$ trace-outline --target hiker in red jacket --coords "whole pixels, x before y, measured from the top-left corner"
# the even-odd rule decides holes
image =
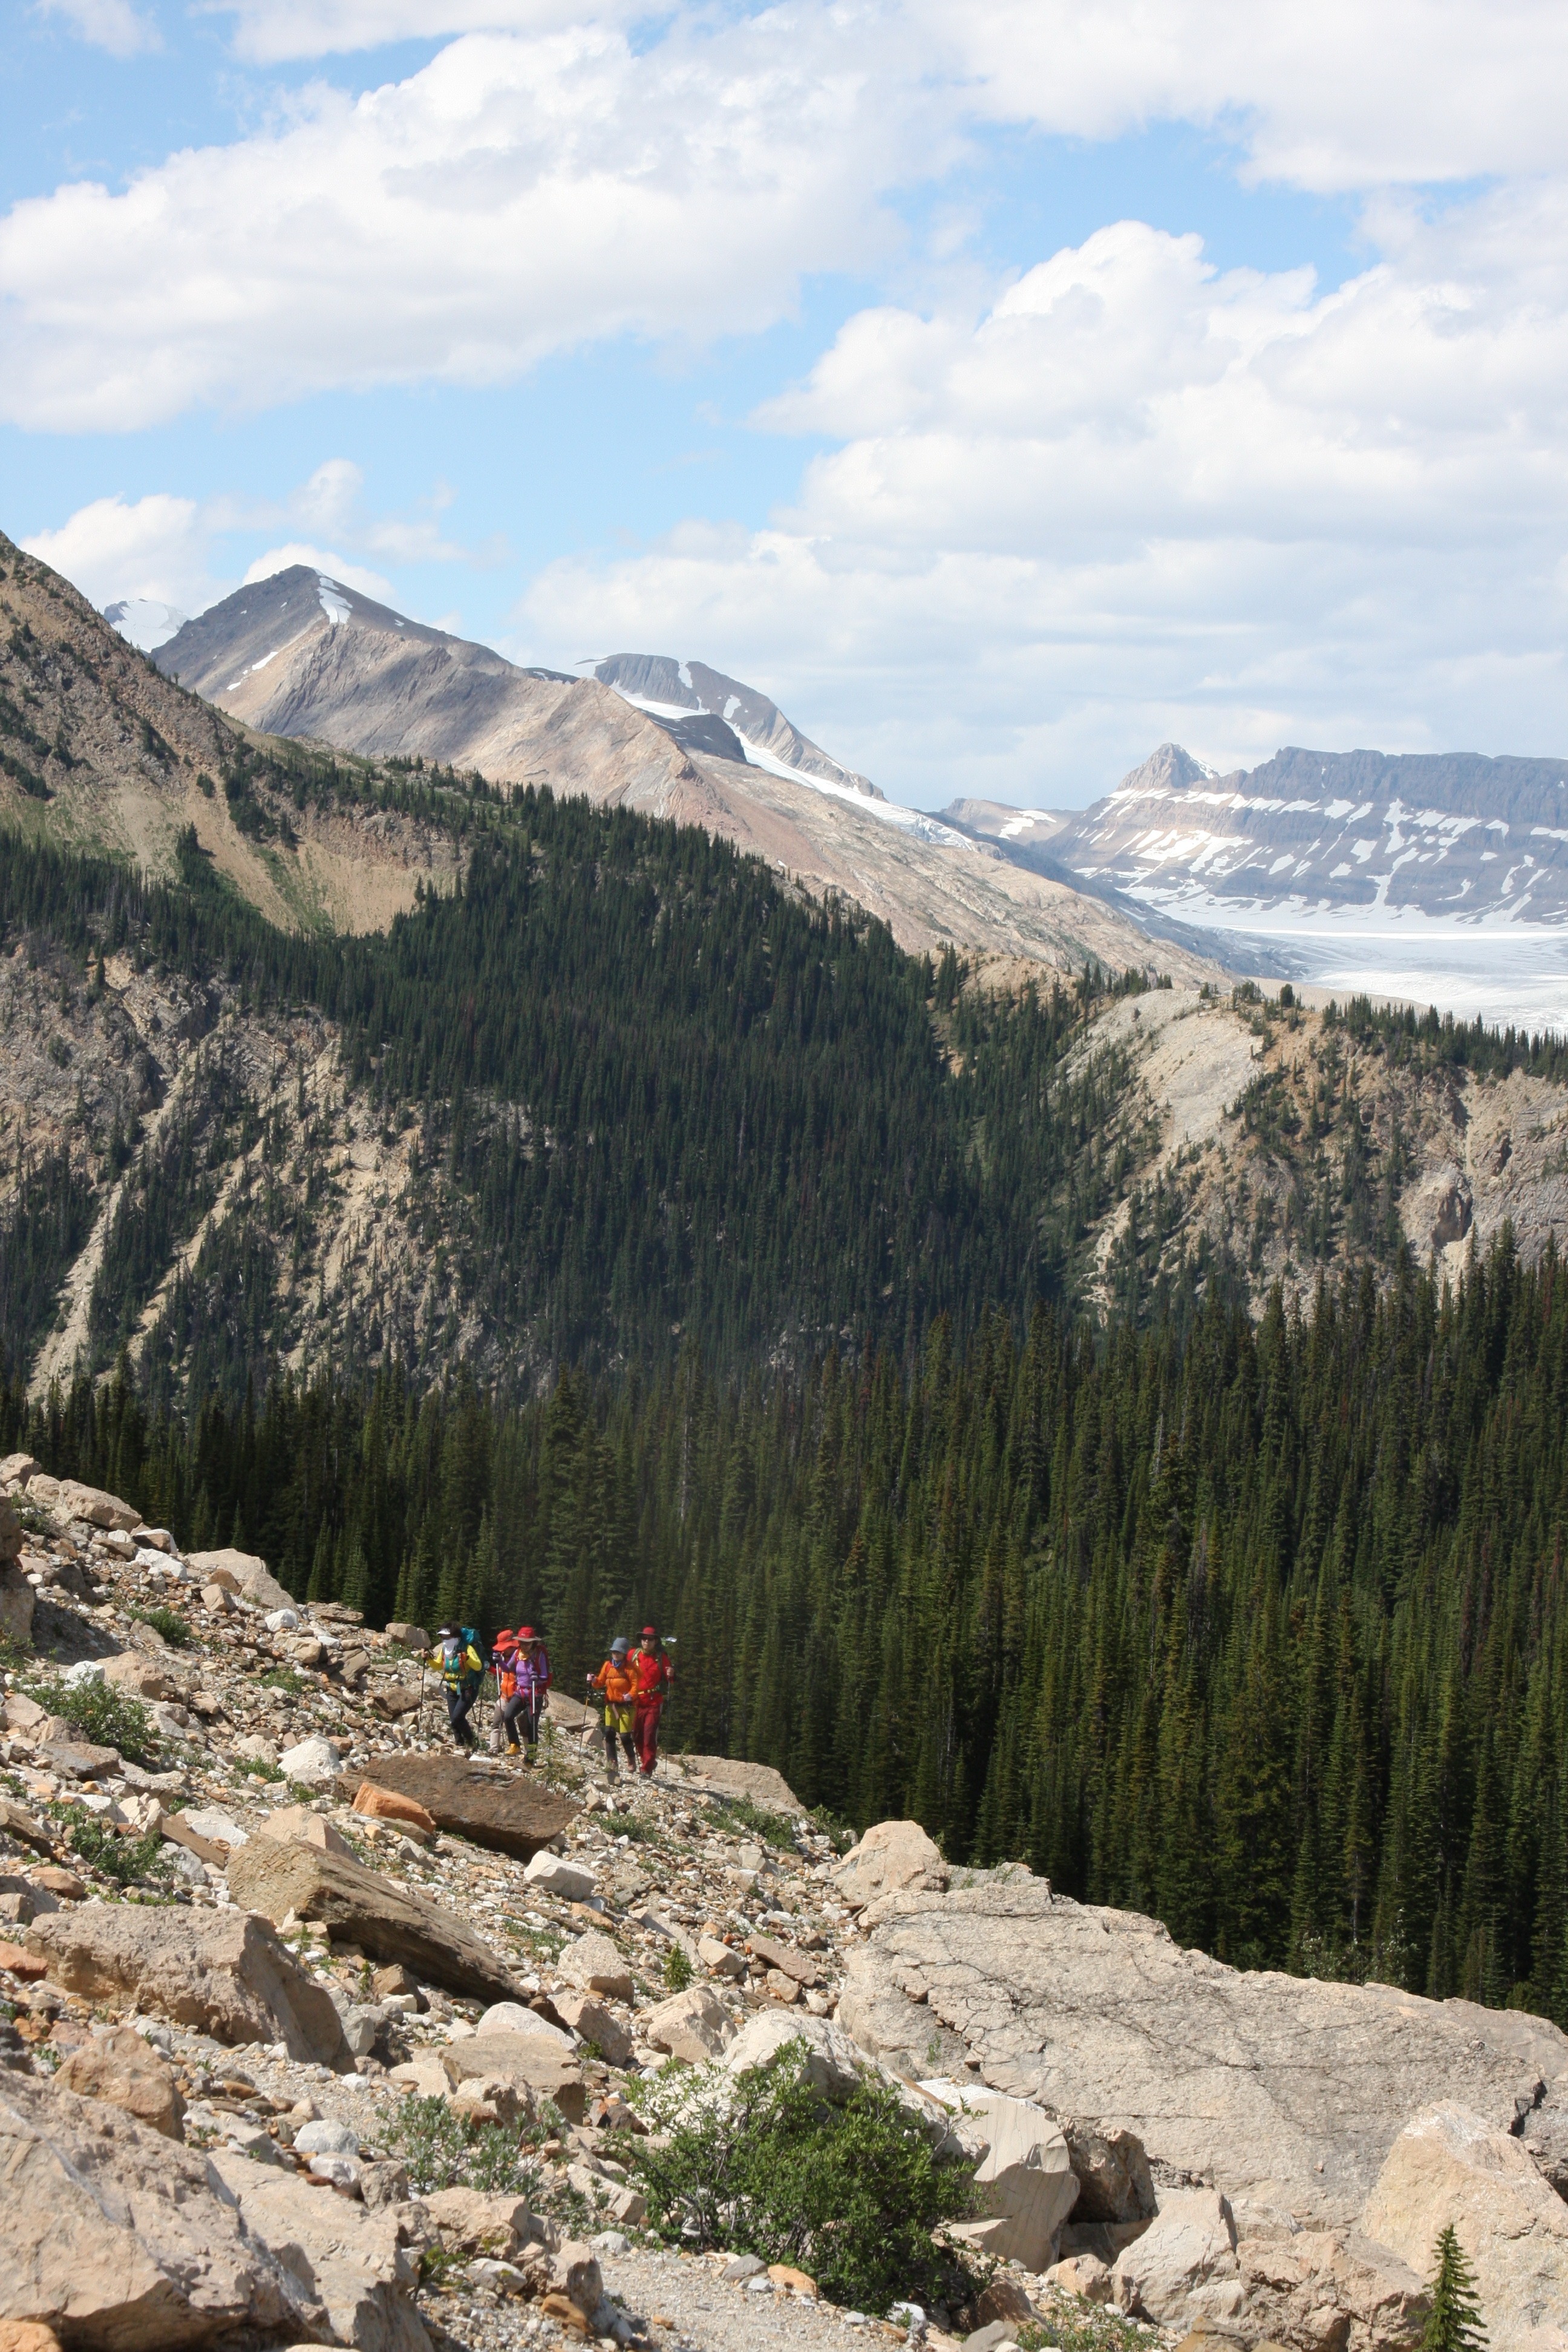
[[[644,1626],[639,1647],[631,1661],[635,1696],[635,1738],[641,1773],[646,1777],[654,1773],[658,1759],[658,1729],[660,1713],[672,1684],[672,1666],[655,1626]]]

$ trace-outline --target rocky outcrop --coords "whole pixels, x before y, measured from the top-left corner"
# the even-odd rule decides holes
[[[206,2158],[141,2126],[110,2106],[8,2073],[0,2084],[0,2319],[41,2322],[80,2352],[175,2352],[241,2326],[318,2337],[321,2311],[246,2223]]]
[[[1440,2098],[1459,2098],[1505,2131],[1568,2064],[1568,2037],[1542,2020],[1397,1992],[1237,1970],[1177,1946],[1155,1921],[1057,1898],[1046,1884],[1016,1872],[1000,1874],[941,1895],[908,1893],[849,1958],[839,2018],[860,2042],[916,2075],[928,2074],[933,2041],[947,2072],[961,2075],[968,2060],[985,2084],[1040,2102],[1055,2115],[1134,2132],[1156,2165],[1212,2181],[1237,2207],[1278,2208],[1300,2219],[1352,2224],[1405,2119]]]
[[[212,2165],[252,2235],[273,2248],[279,2265],[289,2273],[297,2295],[322,2312],[326,2341],[368,2352],[432,2352],[431,2338],[411,2299],[417,2279],[417,2267],[405,2250],[407,2208],[372,2214],[351,2200],[310,2189],[303,2179],[251,2163],[245,2157],[215,2155]]]
[[[22,1547],[22,1527],[17,1514],[9,1498],[0,1493],[0,1638],[22,1648],[30,1643],[36,1603],[35,1590],[17,1565]]]
[[[350,1858],[298,1843],[285,1843],[257,1838],[233,1854],[227,1864],[228,1886],[235,1902],[278,1923],[289,1916],[321,1924],[333,1940],[353,1943],[376,1962],[407,1966],[422,1982],[440,1986],[461,1996],[493,2000],[512,1997],[517,1990],[509,1969],[463,1920],[393,1879],[378,1874]]]
[[[1237,2254],[1237,2231],[1228,2200],[1211,2189],[1165,2191],[1156,2218],[1119,2256],[1111,2273],[1111,2296],[1126,2312],[1157,2324],[1187,2327],[1236,2319],[1247,2300]]]
[[[197,2029],[222,2043],[283,2042],[291,2057],[348,2072],[353,2067],[337,2012],[326,1991],[304,1974],[266,1920],[235,1909],[207,1913],[105,1905],[64,1910],[36,1920],[28,1932],[27,1948],[44,1960],[54,1983],[91,2001],[121,2004]]]
[[[1443,2102],[1408,2122],[1394,2142],[1363,2210],[1362,2231],[1422,2275],[1431,2275],[1435,2242],[1442,2227],[1452,2224],[1476,2274],[1477,2295],[1494,2352],[1560,2352],[1568,2343],[1568,2207],[1544,2179],[1521,2140],[1454,2102]]]
[[[974,2176],[985,2212],[1000,2224],[984,2236],[984,2251],[999,2260],[1018,2262],[1030,2272],[1042,2273],[1056,2259],[1058,2232],[1078,2201],[1079,2187],[1064,2136],[1039,2106],[996,2093],[980,2092],[965,2096],[953,2126],[954,2136],[974,2165]]]
[[[834,1874],[841,1898],[853,1907],[865,1908],[891,1895],[914,1890],[940,1891],[947,1885],[948,1870],[939,1849],[917,1822],[895,1820],[874,1824],[845,1857]]]
[[[504,1765],[492,1766],[455,1755],[409,1753],[377,1755],[368,1773],[344,1775],[342,1792],[351,1803],[367,1776],[377,1787],[416,1801],[441,1830],[527,1862],[568,1829],[580,1809],[572,1800]]]
[[[254,1604],[268,1611],[292,1607],[292,1598],[269,1572],[266,1560],[228,1547],[216,1550],[186,1554],[186,1564],[204,1585],[231,1578],[232,1587]]]
[[[184,2102],[171,2068],[131,2028],[117,2027],[68,2054],[56,2074],[56,2085],[85,2098],[102,2100],[121,2109],[134,2121],[171,2140],[182,2140]]]

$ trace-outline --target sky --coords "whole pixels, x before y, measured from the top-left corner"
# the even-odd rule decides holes
[[[244,581],[302,560],[522,661],[563,667],[624,649],[700,658],[764,690],[834,754],[917,806],[973,794],[1036,807],[1086,804],[1167,739],[1226,771],[1288,744],[1568,755],[1568,10],[1532,0],[805,0],[778,7],[518,0],[10,0],[0,86],[0,524],[101,604],[142,595],[195,613]]]

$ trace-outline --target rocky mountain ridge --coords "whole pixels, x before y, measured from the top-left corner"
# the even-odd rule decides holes
[[[595,2336],[626,2346],[822,2351],[865,2315],[833,2312],[802,2270],[661,2247],[638,2184],[638,2102],[739,2077],[793,2041],[830,2104],[865,2078],[892,2085],[910,2126],[974,2168],[982,2214],[955,2233],[993,2272],[967,2310],[895,2307],[891,2333],[937,2352],[985,2352],[1028,2326],[1093,2347],[1204,2331],[1310,2352],[1414,2345],[1436,2226],[1451,2218],[1476,2269],[1494,2352],[1552,2352],[1568,2312],[1568,2038],[1543,2020],[1364,1987],[1240,1972],[1177,1947],[1153,1920],[1062,1900],[1021,1865],[955,1872],[915,1822],[878,1823],[847,1853],[765,1766],[670,1756],[652,1781],[602,1785],[597,1724],[555,1696],[537,1769],[440,1752],[417,1675],[418,1628],[367,1629],[353,1609],[300,1606],[244,1552],[191,1555],[126,1502],[12,1457],[0,1464],[0,2131],[10,2191],[0,2211],[0,2319],[88,2351],[223,2341],[500,2352]],[[507,2184],[446,2181],[472,2131],[514,2154]]]

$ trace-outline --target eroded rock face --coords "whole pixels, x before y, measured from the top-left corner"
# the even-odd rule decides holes
[[[288,1914],[325,1926],[331,1937],[357,1944],[370,1958],[384,1964],[402,1963],[422,1982],[440,1986],[461,1996],[493,2000],[513,1997],[517,1990],[509,1970],[466,1922],[392,1879],[374,1873],[349,1857],[304,1844],[256,1838],[230,1857],[226,1871],[233,1901],[279,1923]]]
[[[940,1890],[947,1885],[947,1867],[938,1848],[920,1825],[912,1821],[888,1821],[874,1824],[838,1865],[834,1876],[843,1899],[855,1907],[865,1907],[891,1894],[915,1889]]]
[[[571,1825],[581,1808],[573,1801],[507,1767],[489,1768],[458,1755],[409,1753],[376,1756],[372,1777],[378,1787],[415,1800],[441,1830],[527,1862]],[[351,1803],[365,1774],[360,1772],[342,1792]]]
[[[316,2305],[324,2315],[326,2340],[363,2352],[433,2352],[431,2339],[412,2299],[418,2273],[401,2241],[396,2208],[373,2214],[351,2200],[310,2189],[300,2177],[252,2163],[247,2158],[222,2154],[211,2158],[212,2166],[235,2200],[248,2230],[275,2249],[277,2261],[289,2274],[298,2295]]]
[[[970,2096],[953,2127],[957,2137],[976,2162],[974,2175],[987,2213],[1005,2226],[986,2237],[986,2251],[1002,2260],[1017,2261],[1033,2273],[1044,2272],[1055,2259],[1057,2233],[1075,2206],[1079,2192],[1065,2137],[1037,2105],[999,2094],[980,2092]]]
[[[350,2072],[353,2066],[337,2012],[327,1992],[305,1975],[267,1921],[237,1909],[210,1912],[108,1906],[75,1907],[34,1921],[27,1946],[46,1961],[52,1981],[89,2000],[121,2002],[209,2034],[221,2043],[284,2042],[291,2057]]]
[[[1435,2243],[1441,2228],[1451,2223],[1475,2272],[1478,2296],[1494,2352],[1547,2352],[1568,2344],[1568,2208],[1541,2174],[1524,2142],[1455,2102],[1443,2102],[1409,2121],[1394,2140],[1363,2210],[1362,2232],[1424,2276],[1431,2273]]]
[[[205,1586],[224,1574],[233,1580],[233,1587],[257,1606],[268,1611],[293,1607],[292,1598],[271,1575],[264,1559],[228,1548],[185,1555],[186,1565]]]
[[[161,2352],[200,2344],[240,2325],[319,2337],[321,2306],[242,2223],[238,2209],[225,2194],[208,2159],[139,2126],[116,2109],[16,2074],[5,2074],[0,2086],[0,2318],[41,2322],[81,2352]]]
[[[638,2021],[649,2045],[694,2064],[704,2064],[720,2056],[737,2035],[734,2022],[725,2007],[706,1986],[693,1986],[657,2005]]]
[[[984,2084],[1037,2101],[1055,2115],[1136,2134],[1153,2163],[1211,2180],[1238,2206],[1243,2199],[1305,2218],[1352,2223],[1405,2119],[1441,2098],[1460,2098],[1501,2129],[1568,2065],[1568,2037],[1542,2020],[1394,1991],[1238,1971],[1177,1946],[1154,1921],[1055,1897],[1044,1881],[1001,1874],[944,1894],[908,1893],[848,1958],[839,2021],[868,2049],[915,2076],[931,2072],[927,2053],[935,2040],[944,2071],[958,2076],[971,2055]]]
[[[55,2075],[56,2085],[86,2098],[101,2100],[121,2108],[136,2122],[169,2139],[182,2141],[184,2103],[171,2068],[132,2029],[120,2027],[69,2053]]]
[[[1168,2190],[1162,2199],[1160,2211],[1145,2231],[1120,2254],[1111,2273],[1112,2298],[1130,2314],[1162,2324],[1190,2327],[1205,2320],[1221,2323],[1237,2318],[1246,2300],[1237,2258],[1235,2223],[1227,2200],[1212,2189]]]

